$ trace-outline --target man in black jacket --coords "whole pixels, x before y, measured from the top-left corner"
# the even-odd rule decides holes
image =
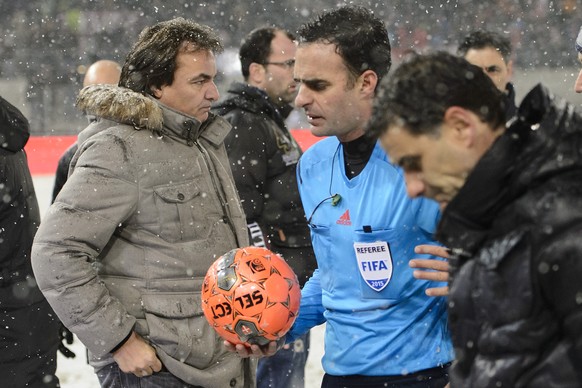
[[[26,155],[23,149],[29,138],[29,123],[19,110],[0,96],[0,304],[0,379],[2,387],[30,387],[37,388],[60,387],[56,373],[57,348],[59,343],[58,333],[59,321],[37,286],[32,273],[30,258],[32,242],[40,222],[39,210]]]
[[[121,66],[116,62],[109,60],[98,60],[88,67],[83,80],[83,87],[101,84],[118,84],[121,73]],[[79,149],[76,141],[65,151],[58,161],[51,203],[54,202],[58,194],[67,180],[69,171],[69,166],[74,154]],[[95,120],[95,116],[88,116],[89,123]]]
[[[502,96],[488,77],[477,67],[460,58],[442,52],[417,57],[399,67],[382,87],[368,130],[379,136],[392,161],[404,167],[409,195],[433,197],[445,209],[437,233],[438,239],[451,249],[449,315],[456,360],[451,369],[451,387],[582,387],[582,238],[582,115],[566,102],[555,98],[540,84],[531,90],[519,107],[517,117],[506,125]]]
[[[515,100],[515,92],[514,85],[510,81],[513,74],[513,69],[512,48],[510,40],[503,35],[492,31],[482,30],[478,30],[472,32],[466,36],[458,46],[458,54],[462,56],[469,62],[482,68],[485,73],[489,76],[496,86],[503,94],[505,98],[506,118],[508,120],[515,116],[517,112]]]
[[[260,28],[253,31],[245,38],[239,52],[245,83],[235,82],[230,87],[226,99],[216,106],[214,111],[228,120],[233,127],[225,142],[236,184],[246,216],[250,239],[253,245],[266,247],[280,254],[293,268],[302,286],[311,275],[316,265],[309,231],[296,184],[296,165],[301,154],[301,149],[286,128],[284,120],[292,109],[290,104],[296,96],[296,85],[293,79],[294,58],[296,49],[294,35],[277,28]],[[308,352],[309,338],[307,334],[293,343],[288,349],[281,351],[274,356],[260,360],[257,376],[258,387],[304,387],[304,369]]]

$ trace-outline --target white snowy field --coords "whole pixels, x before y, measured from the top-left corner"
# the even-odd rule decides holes
[[[57,374],[60,380],[62,388],[100,388],[92,367],[87,364],[86,352],[85,348],[79,340],[75,338],[74,343],[68,347],[77,355],[72,359],[66,359],[59,351],[57,363]],[[321,366],[321,359],[323,355],[323,334],[325,325],[322,325],[311,330],[311,346],[306,368],[306,388],[317,388],[321,386],[321,381],[323,374]],[[54,180],[54,176],[51,175],[33,176],[37,198],[39,203],[41,218],[50,204]]]

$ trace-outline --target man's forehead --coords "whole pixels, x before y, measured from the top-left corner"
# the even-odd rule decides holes
[[[296,42],[291,40],[283,31],[277,31],[270,45],[271,52],[270,54],[274,56],[287,56],[289,55],[294,56],[296,51],[297,46]]]
[[[324,70],[320,69],[312,64],[302,62],[298,62],[296,56],[296,60],[294,70],[294,77],[296,81],[305,82],[327,82],[330,77],[329,71]]]
[[[418,139],[410,134],[407,130],[397,125],[390,125],[385,133],[381,137],[381,141],[382,145],[388,154],[393,163],[398,164],[400,160],[405,157],[416,156],[419,154]]]
[[[317,46],[330,46],[328,45],[322,45],[313,43],[305,46],[300,45],[295,56],[296,61],[294,71],[294,76],[297,81],[306,82],[323,82],[331,84],[343,80],[346,76],[346,68],[340,56],[334,52],[335,57],[331,57],[317,48]]]
[[[467,51],[465,55],[465,59],[472,63],[477,61],[481,65],[490,66],[488,65],[494,64],[493,62],[505,64],[505,60],[502,55],[500,51],[490,46],[479,48],[473,48]]]
[[[343,63],[341,56],[337,53],[335,44],[326,44],[315,42],[313,43],[303,43],[298,45],[296,51],[296,58],[298,61],[316,65],[320,69],[326,69],[329,67],[324,64],[332,64]]]
[[[192,61],[196,62],[205,61],[215,62],[215,55],[212,51],[201,49],[197,49],[195,50],[183,50],[179,52],[176,57],[176,62],[181,62]]]

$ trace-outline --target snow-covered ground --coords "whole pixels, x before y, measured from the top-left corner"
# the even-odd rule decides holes
[[[67,359],[58,352],[57,374],[60,380],[62,388],[99,388],[98,381],[91,367],[87,364],[86,351],[81,342],[76,338],[70,348],[77,356],[72,359]],[[323,374],[321,366],[321,358],[323,355],[323,339],[324,325],[312,329],[311,335],[311,342],[310,353],[306,368],[306,388],[317,388],[321,386],[321,381]],[[33,179],[41,213],[42,216],[50,204],[54,179],[54,176],[35,176]]]

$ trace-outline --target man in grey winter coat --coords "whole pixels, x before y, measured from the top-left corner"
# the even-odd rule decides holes
[[[214,81],[216,74],[215,54],[222,49],[219,39],[208,27],[180,18],[156,24],[144,30],[131,50],[123,67],[119,86],[91,86],[80,92],[78,108],[99,118],[79,135],[79,149],[73,158],[69,179],[46,215],[35,239],[32,256],[34,270],[40,287],[61,320],[89,348],[90,360],[103,387],[136,387],[146,385],[153,387],[254,387],[255,363],[243,360],[224,349],[223,342],[205,320],[200,305],[200,290],[207,269],[217,257],[234,248],[248,245],[246,223],[233,180],[223,142],[230,129],[226,121],[209,113],[210,105],[220,97]]]

